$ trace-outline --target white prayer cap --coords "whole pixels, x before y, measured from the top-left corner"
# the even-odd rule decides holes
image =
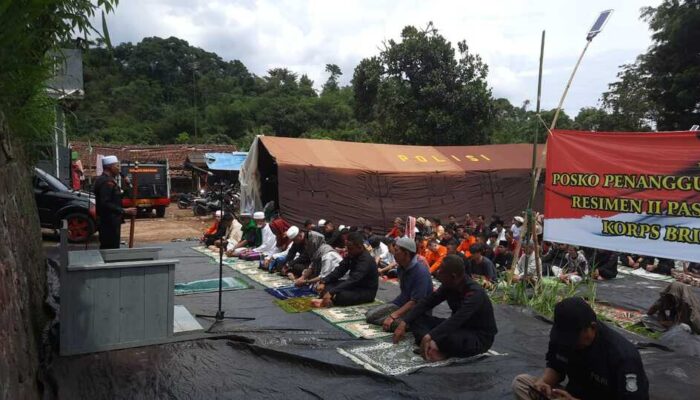
[[[102,158],[102,165],[105,166],[115,164],[119,162],[116,156],[110,155],[111,156],[106,156]]]
[[[265,219],[265,215],[264,212],[258,211],[253,214],[253,219],[258,220],[263,220]]]
[[[517,222],[524,223],[524,218],[520,216],[515,216],[514,218]]]
[[[298,227],[294,226],[292,226],[287,230],[286,235],[290,240],[292,240],[298,235],[299,231],[300,231]]]
[[[325,219],[321,219],[317,222],[319,223],[317,224],[319,227],[325,225],[326,221]]]
[[[222,216],[222,212],[221,210],[217,210],[215,213],[216,218],[217,217],[221,217]]]
[[[340,232],[341,231],[345,228],[345,225],[340,225],[339,228]]]

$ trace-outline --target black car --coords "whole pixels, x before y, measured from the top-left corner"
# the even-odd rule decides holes
[[[84,242],[96,231],[96,218],[94,198],[83,192],[75,191],[53,176],[38,168],[34,168],[33,184],[40,221],[42,228],[57,229],[61,228],[61,220],[66,219],[68,223],[68,239],[72,242]]]

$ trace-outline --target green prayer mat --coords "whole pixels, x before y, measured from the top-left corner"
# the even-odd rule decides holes
[[[188,294],[214,292],[219,290],[219,279],[207,279],[205,280],[200,280],[184,283],[176,283],[174,287],[174,295],[186,295]],[[251,286],[241,279],[230,277],[224,277],[222,280],[222,290],[226,291],[231,290],[238,290],[251,288],[249,287]]]
[[[437,367],[444,366],[455,363],[467,363],[476,362],[486,357],[506,355],[490,350],[485,353],[471,357],[465,358],[449,358],[445,360],[437,362],[429,362],[425,360],[419,355],[412,352],[415,347],[413,340],[409,338],[406,338],[395,345],[390,341],[384,341],[375,343],[336,349],[340,354],[347,357],[356,363],[371,371],[386,375],[396,376],[411,373],[426,367]]]
[[[373,301],[375,302],[358,305],[342,307],[338,307],[324,308],[313,310],[313,312],[329,322],[335,324],[342,322],[365,320],[365,315],[368,310],[379,305],[384,303],[378,300]]]
[[[353,321],[335,324],[337,327],[347,332],[357,338],[370,339],[374,339],[392,336],[394,333],[383,331],[382,327],[375,325],[373,325],[361,320],[362,321]]]
[[[276,299],[272,301],[285,311],[289,313],[294,313],[307,312],[313,309],[311,302],[315,297],[304,297],[292,298],[284,300]]]

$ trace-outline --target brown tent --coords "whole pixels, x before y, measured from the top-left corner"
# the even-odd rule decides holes
[[[300,224],[306,219],[328,219],[340,224],[355,226],[370,225],[379,230],[387,230],[396,216],[445,217],[453,213],[461,220],[465,212],[488,215],[497,214],[508,220],[526,208],[530,191],[530,171],[532,159],[532,146],[525,144],[443,147],[390,145],[260,136],[254,141],[240,176],[242,191],[242,208],[247,211],[259,209],[269,201],[275,201],[283,217],[294,223]],[[535,208],[540,209],[542,204],[540,187]]]

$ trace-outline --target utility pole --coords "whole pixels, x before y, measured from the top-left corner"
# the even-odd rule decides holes
[[[198,115],[197,108],[197,97],[196,88],[197,90],[196,83],[196,69],[198,68],[198,64],[197,62],[193,62],[192,66],[193,82],[193,88],[194,110],[194,138],[197,138],[197,113]]]

